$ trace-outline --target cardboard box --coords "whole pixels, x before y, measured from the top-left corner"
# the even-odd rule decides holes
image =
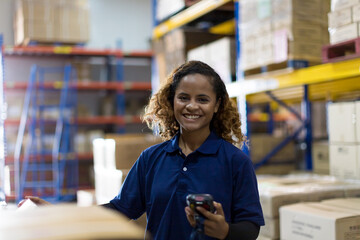
[[[18,19],[15,26],[14,33],[14,40],[16,45],[22,44],[24,41],[32,39],[35,40],[43,42],[50,42],[55,41],[55,34],[56,30],[54,26],[51,22],[33,21],[23,21],[19,19]]]
[[[230,37],[225,37],[210,43],[207,46],[210,58],[210,66],[218,73],[222,80],[226,83],[231,83],[235,77],[236,71],[236,48],[235,39]]]
[[[290,173],[296,170],[297,168],[295,162],[293,163],[278,163],[274,164],[270,163],[271,164],[265,164],[255,169],[256,174],[259,175],[267,174],[276,175],[285,175]]]
[[[344,144],[339,143],[335,144],[330,144],[330,174],[337,177],[341,179],[360,179],[360,144],[352,144],[342,143]]]
[[[328,139],[328,131],[327,124],[328,126],[327,117],[327,102],[323,101],[313,101],[311,105],[311,116],[312,132],[312,136],[314,140],[324,139]]]
[[[250,155],[253,162],[256,163],[260,162],[266,155],[285,139],[284,137],[276,137],[269,134],[252,134],[250,137]],[[269,162],[289,162],[294,161],[296,156],[295,153],[295,149],[294,142],[290,141],[289,143],[270,159]]]
[[[321,201],[326,199],[337,198],[342,198],[350,194],[355,195],[359,193],[360,188],[360,184],[356,185],[338,181],[333,177],[316,175],[299,174],[297,175],[288,175],[279,177],[263,178],[258,178],[259,194],[264,216],[268,218],[276,218],[279,216],[278,211],[281,206],[299,202]],[[351,186],[354,187],[350,189]]]
[[[332,29],[331,30],[329,33],[330,33],[330,42],[331,44],[335,44],[341,42],[342,42],[356,38],[359,36],[358,31],[358,24],[356,23],[351,23],[353,24],[346,25],[338,28]]]
[[[21,19],[27,21],[53,22],[55,13],[54,3],[56,3],[56,1],[41,0],[17,0],[15,4],[16,13],[17,19]]]
[[[360,198],[338,198],[336,199],[330,199],[322,201],[321,203],[327,205],[344,208],[357,211],[360,211]]]
[[[297,204],[280,207],[280,235],[282,240],[324,239],[328,240],[351,239],[355,239],[360,233],[360,211],[357,212],[353,211],[352,212],[342,208],[338,208],[318,203],[300,203]]]
[[[279,218],[269,218],[265,217],[264,219],[265,221],[265,225],[260,228],[260,233],[258,233],[262,236],[267,237],[271,239],[279,239],[280,237],[280,223]]]
[[[114,211],[99,206],[83,207],[79,207],[74,204],[59,204],[55,205],[47,206],[21,211],[2,211],[0,221],[0,235],[2,239],[13,239],[34,240],[45,239],[50,240],[61,239],[65,240],[76,239],[115,239],[138,240],[144,239],[144,232],[142,228],[131,222],[123,215]],[[21,225],[21,231],[18,229]]]
[[[130,169],[133,165],[140,155],[142,151],[149,147],[162,142],[162,139],[154,136],[150,134],[109,134],[104,137],[110,139],[115,139],[115,165],[116,169]]]
[[[323,174],[327,174],[327,176],[330,172],[329,153],[329,145],[328,141],[321,141],[317,142],[313,142],[312,147],[312,154],[313,168],[313,172],[316,173]]]
[[[331,3],[331,10],[333,11],[340,10],[342,9],[351,7],[357,4],[360,4],[360,0],[332,0]]]
[[[360,2],[359,4],[352,7],[352,21],[355,22],[360,22]]]
[[[360,121],[356,121],[357,112],[356,111],[356,106],[355,102],[340,102],[338,103],[333,103],[328,105],[328,121],[329,137],[329,141],[331,144],[336,143],[354,143],[359,142],[357,135],[357,128],[360,128]]]
[[[204,62],[208,64],[210,64],[209,60],[210,58],[208,49],[207,45],[202,45],[200,46],[195,48],[188,51],[187,56],[187,61],[196,60]]]
[[[18,0],[16,6],[16,11],[14,24],[15,44],[18,45],[22,44],[26,45],[31,41],[36,41],[42,43],[64,42],[65,43],[82,43],[88,41],[89,37],[89,19],[88,0],[76,0],[72,1],[66,0],[55,0],[51,1],[43,0]]]
[[[61,2],[56,6],[55,17],[55,26],[57,26],[56,37],[59,41],[70,42],[87,42],[89,38],[89,12],[88,5],[85,3],[88,1],[75,0],[77,1],[69,1]]]
[[[320,42],[308,42],[297,41],[293,42],[289,42],[288,52],[289,50],[288,57],[291,59],[306,59],[309,61],[316,62],[320,62],[321,60],[321,48],[323,44]]]
[[[260,233],[257,239],[258,240],[279,240],[279,238],[270,238],[263,235],[260,234],[262,233]]]
[[[347,8],[343,9],[335,11],[328,13],[328,17],[329,19],[328,24],[330,28],[335,28],[350,24],[352,23],[352,8]]]

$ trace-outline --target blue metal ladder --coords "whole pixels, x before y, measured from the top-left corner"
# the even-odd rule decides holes
[[[78,163],[74,148],[74,137],[76,133],[75,117],[76,113],[76,90],[70,84],[72,77],[72,69],[69,64],[63,68],[44,68],[34,65],[31,70],[28,88],[26,92],[22,114],[15,149],[15,180],[16,200],[19,201],[24,198],[24,193],[39,196],[51,202],[66,201],[75,200],[76,192],[78,185]],[[63,81],[54,83],[54,89],[45,87],[45,74],[53,74],[55,73],[63,73]],[[46,139],[49,135],[49,128],[54,129],[54,120],[49,120],[45,114],[52,111],[58,112],[55,129],[50,133],[53,138],[52,145],[52,149],[46,148]],[[47,104],[45,92],[60,90],[60,98],[58,104]],[[24,147],[24,137],[26,133],[28,137],[26,143],[26,147]]]

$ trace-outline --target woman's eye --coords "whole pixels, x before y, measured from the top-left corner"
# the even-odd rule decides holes
[[[188,100],[187,99],[187,97],[183,96],[179,96],[178,99],[182,101]]]
[[[208,102],[208,99],[204,98],[199,98],[198,101],[202,103],[204,103]]]

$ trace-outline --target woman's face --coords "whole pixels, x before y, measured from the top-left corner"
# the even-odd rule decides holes
[[[210,123],[214,115],[218,110],[220,102],[216,102],[216,94],[213,89],[213,87],[210,83],[209,78],[200,74],[190,74],[182,78],[175,92],[174,101],[174,111],[175,117],[180,126],[183,133],[197,132],[200,134],[208,134],[210,131]]]

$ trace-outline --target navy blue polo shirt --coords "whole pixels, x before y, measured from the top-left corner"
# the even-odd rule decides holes
[[[178,146],[179,135],[168,141],[151,147],[143,151],[129,173],[118,195],[111,202],[117,209],[131,219],[136,219],[146,212],[148,222],[147,229],[151,234],[154,240],[180,240],[189,239],[192,229],[187,220],[184,209],[186,205],[186,195],[197,193],[207,193],[212,195],[216,201],[221,203],[225,214],[226,222],[235,223],[241,221],[250,221],[260,226],[265,225],[260,204],[256,178],[251,160],[240,150],[212,132],[206,141],[194,152],[185,157]],[[205,239],[214,239],[207,236]]]

